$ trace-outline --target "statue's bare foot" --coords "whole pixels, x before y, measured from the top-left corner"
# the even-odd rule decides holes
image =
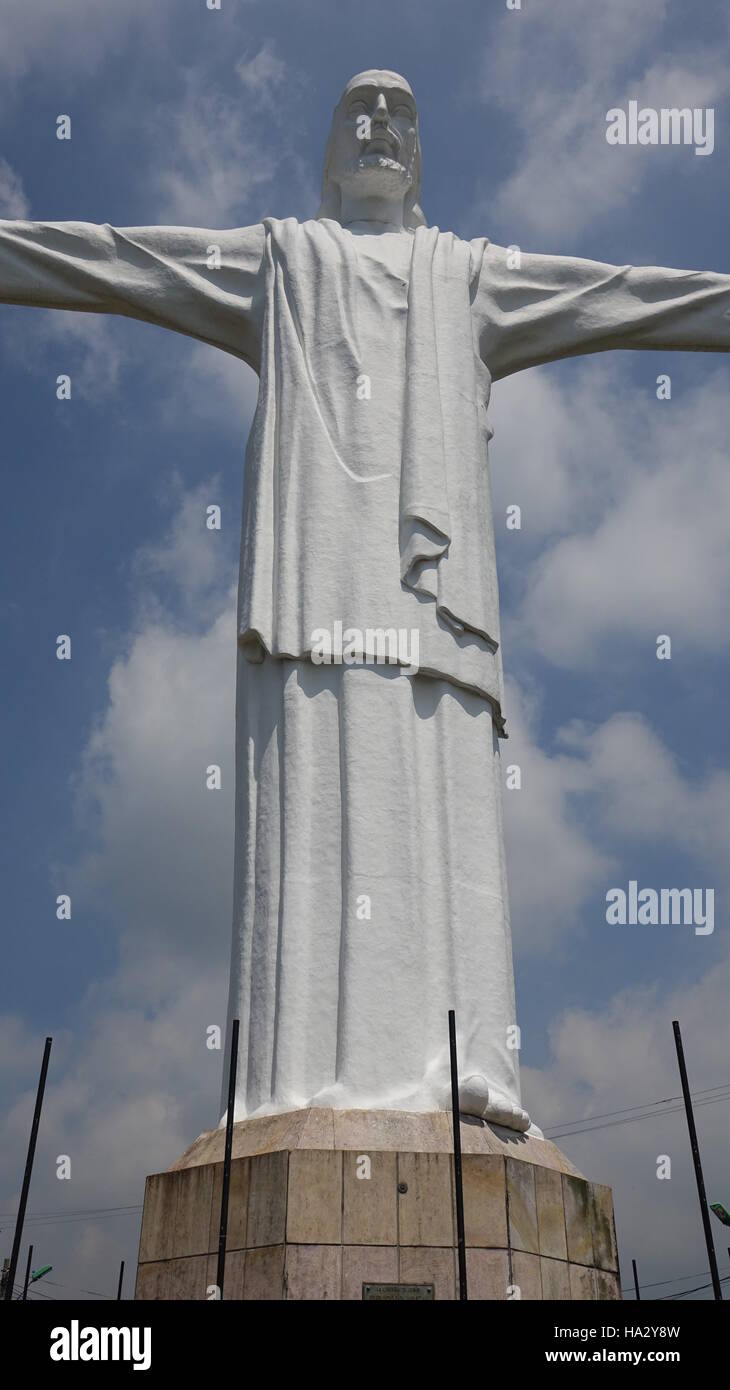
[[[461,1113],[476,1116],[490,1123],[500,1125],[523,1133],[530,1127],[530,1118],[526,1111],[519,1106],[503,1093],[487,1082],[487,1078],[481,1073],[467,1075],[459,1084],[459,1101]]]

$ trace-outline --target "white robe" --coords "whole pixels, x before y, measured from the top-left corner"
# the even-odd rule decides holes
[[[510,253],[480,237],[468,243],[434,230],[360,238],[331,221],[300,224],[292,219],[228,231],[0,221],[0,301],[127,315],[186,333],[243,358],[260,374],[259,404],[248,445],[239,598],[235,905],[229,1017],[242,1019],[236,1117],[311,1103],[424,1109],[447,1104],[446,1009],[456,1008],[464,1108],[524,1128],[527,1119],[520,1107],[510,941],[501,826],[498,733],[504,733],[495,558],[486,454],[490,381],[541,362],[612,348],[730,349],[730,277],[711,272],[619,267],[579,259]],[[420,675],[383,666],[314,666],[312,630],[346,627],[418,630]]]
[[[397,667],[325,666],[285,659],[253,665],[239,655],[237,723],[236,855],[230,1016],[241,1020],[236,1118],[311,1105],[433,1111],[450,1103],[447,1010],[456,1010],[461,1078],[482,1076],[496,1092],[519,1103],[517,1034],[503,842],[499,743],[488,702],[446,680],[401,674]]]

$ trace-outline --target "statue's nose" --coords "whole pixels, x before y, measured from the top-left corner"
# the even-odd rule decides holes
[[[384,93],[380,91],[375,105],[372,118],[372,122],[376,124],[387,125],[389,121],[389,115],[387,103]]]

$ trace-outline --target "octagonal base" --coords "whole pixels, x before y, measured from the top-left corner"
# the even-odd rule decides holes
[[[309,1110],[243,1121],[234,1126],[224,1298],[242,1300],[360,1300],[366,1285],[415,1286],[426,1286],[436,1299],[456,1299],[458,1286],[451,1117],[445,1112],[420,1114],[392,1111]],[[610,1188],[586,1181],[554,1144],[462,1116],[461,1127],[469,1300],[544,1299],[600,1300],[621,1298]],[[169,1171],[147,1178],[136,1290],[136,1299],[201,1300],[215,1296],[224,1130],[203,1133]]]

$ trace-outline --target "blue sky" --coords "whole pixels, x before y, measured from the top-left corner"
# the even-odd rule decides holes
[[[0,1214],[14,1211],[44,1035],[55,1039],[30,1211],[69,1214],[141,1203],[145,1174],[167,1166],[217,1115],[221,1055],[205,1050],[205,1026],[224,1020],[231,902],[234,604],[245,437],[255,401],[255,378],[241,363],[178,336],[122,320],[0,307],[3,492],[2,604],[4,752],[2,864],[5,910],[0,1046],[3,1103]],[[726,715],[730,578],[727,538],[730,363],[724,355],[619,353],[540,368],[497,385],[492,396],[492,467],[511,736],[504,757],[523,766],[523,790],[505,795],[524,1083],[530,1110],[546,1129],[678,1094],[670,1020],[681,1018],[693,1089],[727,1086],[729,740]],[[90,0],[0,0],[0,216],[230,226],[316,211],[330,114],[348,77],[374,64],[405,72],[418,98],[424,159],[423,207],[429,223],[533,250],[728,272],[728,23],[722,4],[707,0],[696,15],[672,0],[524,3],[517,13],[497,2],[424,3],[282,3],[126,0],[101,8]],[[647,1283],[707,1269],[683,1121],[677,1112],[559,1141],[585,1173],[614,1187],[625,1286],[633,1254]],[[138,1213],[34,1226],[38,1256],[54,1265],[59,1285],[111,1292],[119,1259],[135,1265]],[[688,927],[608,928],[604,893],[633,877],[646,886],[715,887],[715,933],[699,938]],[[634,97],[651,106],[713,106],[716,149],[608,147],[604,113]],[[697,1110],[709,1194],[730,1207],[726,1102]],[[204,793],[201,768],[222,764],[223,792]],[[72,662],[55,661],[56,634],[72,634]],[[223,507],[221,534],[205,531],[205,505]],[[55,895],[72,894],[72,922],[55,920]],[[54,1178],[57,1154],[72,1155],[71,1182]],[[55,399],[58,373],[72,375],[72,401]],[[656,661],[657,634],[672,636],[672,661]],[[505,529],[505,507],[522,506],[522,531]],[[54,138],[58,114],[71,114],[72,140]],[[657,401],[656,377],[671,373],[672,400]],[[656,1158],[671,1155],[672,1180],[656,1180]],[[12,1224],[0,1218],[0,1253],[9,1253]],[[723,1269],[724,1232],[714,1227]]]

